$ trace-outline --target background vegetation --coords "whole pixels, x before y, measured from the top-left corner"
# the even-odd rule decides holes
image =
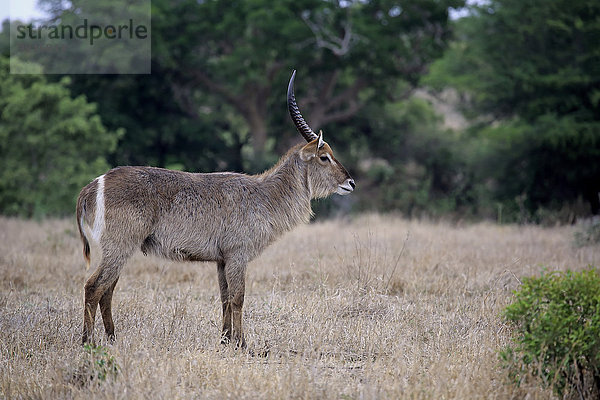
[[[371,1],[233,1],[153,0],[152,5],[152,75],[11,76],[7,71],[9,21],[5,21],[0,38],[0,213],[11,215],[34,216],[71,214],[79,187],[112,165],[139,164],[198,171],[227,170],[257,172],[272,164],[291,144],[301,140],[292,127],[285,106],[285,89],[292,69],[298,69],[297,98],[312,128],[321,130],[357,181],[359,189],[343,203],[320,202],[320,216],[339,210],[397,210],[408,216],[448,216],[524,222],[573,222],[577,217],[600,213],[600,3],[592,0],[488,0],[469,5],[462,18],[449,19],[449,10],[464,7],[464,0]],[[53,20],[66,19],[82,2],[41,1]],[[446,108],[463,113],[458,124],[452,121]],[[116,0],[102,0],[97,10],[109,9]]]

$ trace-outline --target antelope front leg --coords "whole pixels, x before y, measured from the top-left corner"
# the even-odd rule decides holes
[[[228,288],[228,306],[231,311],[230,317],[231,319],[231,340],[239,347],[245,348],[246,346],[242,326],[242,312],[245,290],[245,281],[246,263],[238,261],[230,261],[226,263],[225,270],[225,275]]]
[[[221,344],[226,344],[231,341],[232,323],[230,302],[229,301],[229,297],[228,286],[225,271],[225,262],[219,261],[217,264],[218,276],[221,299],[222,304],[223,316],[223,321],[221,339]]]

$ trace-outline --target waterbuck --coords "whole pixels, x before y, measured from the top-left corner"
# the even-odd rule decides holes
[[[218,278],[223,312],[222,341],[245,347],[242,325],[242,309],[244,300],[246,264],[259,255],[264,248],[282,234],[300,223],[307,223],[312,215],[310,199],[326,197],[334,193],[345,195],[353,191],[356,184],[343,166],[335,159],[331,147],[323,140],[322,132],[316,135],[303,118],[296,103],[293,90],[295,70],[289,82],[287,96],[289,113],[297,129],[308,143],[293,146],[274,167],[259,175],[248,175],[237,173],[190,173],[150,167],[117,167],[98,177],[82,189],[77,202],[76,215],[83,246],[84,259],[90,267],[90,240],[98,243],[102,253],[100,263],[85,285],[83,344],[91,339],[96,311],[99,304],[106,333],[110,339],[114,340],[114,327],[111,310],[112,295],[123,266],[136,249],[140,248],[144,254],[151,254],[177,261],[213,261],[217,262]]]

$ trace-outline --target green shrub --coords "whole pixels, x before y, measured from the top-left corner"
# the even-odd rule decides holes
[[[516,335],[511,346],[502,351],[500,355],[511,376],[518,385],[527,375],[539,378],[545,386],[551,385],[558,395],[577,394],[579,398],[597,398],[600,394],[600,274],[598,270],[591,268],[581,272],[552,273],[524,279],[521,287],[516,293],[515,301],[505,309],[504,316],[516,329]]]
[[[106,156],[113,152],[123,131],[107,131],[96,112],[96,106],[88,102],[85,96],[71,97],[69,77],[55,82],[48,81],[45,75],[10,74],[10,65],[19,61],[0,56],[0,214],[39,218],[49,215],[72,215],[78,194],[82,187],[95,177],[109,169]]]
[[[73,376],[74,382],[82,386],[93,382],[99,384],[109,379],[116,379],[119,372],[120,368],[114,356],[111,355],[106,347],[87,344],[83,347],[84,355],[83,362]]]

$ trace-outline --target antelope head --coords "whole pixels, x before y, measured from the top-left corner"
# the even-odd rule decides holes
[[[299,108],[296,102],[293,88],[296,71],[294,70],[288,85],[287,100],[290,115],[298,131],[308,143],[300,149],[300,159],[307,164],[309,184],[313,193],[313,197],[318,198],[326,197],[334,193],[342,195],[346,195],[352,192],[355,187],[355,183],[347,171],[339,161],[337,161],[330,146],[323,139],[323,134],[321,130],[317,135],[306,122],[300,113]]]

